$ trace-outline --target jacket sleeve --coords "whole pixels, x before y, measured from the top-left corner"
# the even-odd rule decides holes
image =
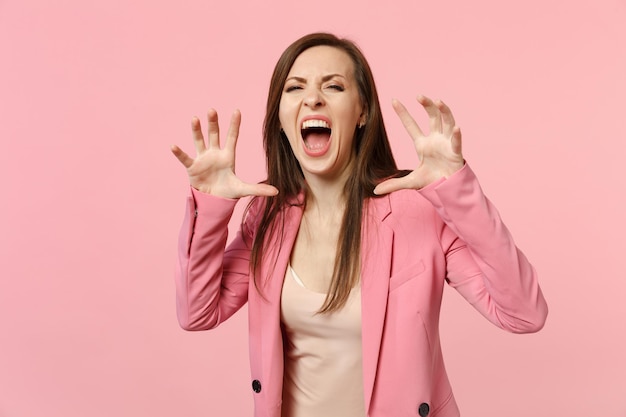
[[[547,305],[538,283],[537,273],[525,256],[516,246],[510,233],[502,221],[496,209],[483,193],[476,177],[467,163],[463,168],[448,178],[440,180],[419,191],[431,203],[443,221],[439,231],[442,248],[446,254],[447,270],[447,281],[453,287],[482,314],[497,326],[515,333],[525,333],[538,331],[543,327],[548,313]]]
[[[177,315],[180,326],[186,330],[205,330],[214,328],[226,320],[244,305],[248,297],[249,265],[252,232],[245,221],[234,239],[226,249],[228,234],[228,224],[237,201],[204,194],[193,189],[188,197],[185,217],[179,234],[178,251],[178,262],[175,274]]]

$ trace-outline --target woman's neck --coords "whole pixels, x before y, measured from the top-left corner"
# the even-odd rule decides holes
[[[306,207],[307,212],[318,215],[322,217],[329,218],[343,214],[346,200],[345,193],[345,185],[348,177],[339,179],[335,178],[330,180],[322,177],[312,175],[306,178],[308,189]]]
[[[351,175],[354,175],[354,157],[349,164],[340,171],[327,175],[321,175],[304,172],[304,175],[308,190],[306,203],[308,212],[310,208],[324,216],[328,216],[332,214],[343,214],[346,203],[345,187],[347,182]]]
[[[316,219],[317,222],[340,226],[345,208],[345,199],[343,195],[343,188],[336,190],[331,190],[325,189],[321,192],[316,192],[314,187],[309,187],[309,191],[307,198],[305,212],[305,216],[311,220]]]

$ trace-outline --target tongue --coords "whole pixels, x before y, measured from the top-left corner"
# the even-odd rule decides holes
[[[324,131],[313,131],[307,133],[305,142],[308,148],[314,150],[323,148],[327,143],[330,139],[330,132]]]

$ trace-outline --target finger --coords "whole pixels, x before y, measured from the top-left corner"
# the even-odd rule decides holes
[[[234,153],[236,147],[241,121],[241,113],[237,108],[233,113],[231,117],[230,124],[227,136],[225,147],[227,149]]]
[[[436,104],[439,110],[441,115],[442,125],[442,131],[446,136],[452,135],[455,125],[455,121],[451,111],[449,107],[442,101],[438,100]]]
[[[171,145],[170,149],[174,155],[185,167],[185,168],[189,168],[192,164],[194,160],[190,157],[176,145]]]
[[[410,136],[414,139],[424,136],[423,132],[410,114],[402,103],[395,99],[391,101],[394,110],[400,119]]]
[[[268,196],[268,197],[277,195],[279,192],[277,188],[273,186],[266,184],[256,184],[242,183],[242,191],[245,196]]]
[[[429,125],[430,133],[441,132],[441,128],[442,124],[441,119],[441,112],[432,100],[427,97],[420,95],[417,99],[419,103],[423,106],[427,113],[429,117]]]
[[[415,188],[411,180],[408,176],[404,176],[406,177],[388,179],[377,185],[374,190],[374,194],[378,195],[382,195],[390,193],[399,190],[404,189]]]
[[[451,144],[452,150],[455,154],[463,156],[462,155],[462,137],[460,127],[455,126],[453,129],[452,134]]]
[[[199,119],[194,116],[191,122],[192,133],[194,144],[195,149],[197,154],[203,153],[206,149],[204,140],[201,129],[201,125]]]
[[[211,147],[215,147],[219,149],[220,146],[219,141],[219,130],[218,117],[217,112],[213,109],[209,109],[207,114],[208,122],[208,145],[211,149]]]

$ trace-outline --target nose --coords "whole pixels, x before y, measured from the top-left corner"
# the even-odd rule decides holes
[[[323,99],[318,89],[310,89],[307,93],[304,99],[304,104],[308,107],[312,108],[316,108],[323,105]]]

